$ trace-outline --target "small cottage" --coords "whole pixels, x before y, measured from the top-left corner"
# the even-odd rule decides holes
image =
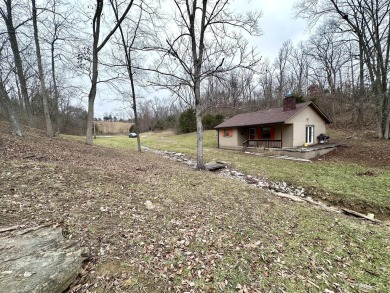
[[[331,119],[313,102],[296,103],[295,97],[291,96],[286,96],[283,101],[283,107],[270,109],[265,111],[261,111],[239,114],[214,127],[218,132],[218,148],[236,149],[249,147],[272,148],[286,148],[297,147],[305,145],[312,145],[318,143],[317,136],[326,133],[326,124],[331,123]]]

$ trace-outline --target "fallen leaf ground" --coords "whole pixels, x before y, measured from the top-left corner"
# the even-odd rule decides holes
[[[390,235],[388,222],[377,225],[321,210],[304,203],[299,204],[275,197],[263,190],[204,171],[198,171],[152,154],[93,146],[58,138],[49,139],[38,131],[27,131],[26,137],[19,139],[9,136],[6,124],[0,124],[0,188],[1,202],[0,226],[20,225],[24,227],[36,226],[45,223],[62,224],[67,237],[77,240],[80,245],[90,248],[90,257],[86,265],[86,272],[70,290],[74,292],[325,292],[388,292],[390,287]]]
[[[334,152],[329,153],[323,158],[336,162],[343,162],[348,163],[363,164],[368,167],[379,167],[390,168],[390,141],[378,139],[377,133],[372,130],[361,130],[333,128],[328,131],[331,133],[331,141],[336,143],[341,146],[337,148]]]

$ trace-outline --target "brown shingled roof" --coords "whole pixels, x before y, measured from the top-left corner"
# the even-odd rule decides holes
[[[215,129],[232,127],[247,126],[267,124],[281,123],[285,122],[294,116],[298,113],[303,109],[309,106],[313,107],[313,108],[319,115],[323,117],[326,123],[331,123],[331,119],[325,115],[323,111],[316,105],[312,102],[306,102],[302,103],[296,104],[296,109],[288,111],[283,111],[283,107],[275,108],[263,111],[252,112],[248,113],[239,114],[231,118],[216,126]]]

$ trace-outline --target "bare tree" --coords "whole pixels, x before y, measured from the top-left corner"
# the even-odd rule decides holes
[[[0,66],[0,104],[4,110],[6,114],[11,127],[11,131],[13,135],[18,136],[22,136],[22,130],[17,116],[14,109],[13,104],[6,88],[6,82],[12,74],[12,70],[13,70],[12,66],[8,66],[8,71],[5,67],[6,64],[9,64],[8,59],[8,54],[4,54],[4,51],[6,51],[5,46],[7,42],[4,39],[0,45],[0,62],[3,66]]]
[[[49,49],[50,53],[51,85],[52,95],[54,99],[54,103],[52,119],[54,131],[56,132],[60,130],[61,121],[60,116],[60,87],[58,83],[58,72],[60,72],[60,67],[65,64],[69,67],[73,65],[70,61],[74,58],[69,57],[69,48],[75,40],[79,45],[79,38],[76,37],[75,26],[75,9],[71,6],[67,0],[52,0],[47,2],[47,6],[45,9],[47,17],[40,19],[43,24],[40,32],[41,38]]]
[[[331,102],[332,116],[334,122],[336,119],[336,101],[341,91],[342,84],[341,73],[342,68],[349,60],[349,54],[345,49],[344,40],[341,40],[337,37],[340,35],[335,34],[329,26],[322,26],[318,29],[316,34],[311,37],[306,46],[306,55],[310,56],[315,63],[311,66],[316,66],[318,71],[325,73],[324,76],[327,82],[329,95],[328,96]]]
[[[148,32],[143,31],[144,26],[146,26],[146,29],[151,29],[143,22],[147,20],[145,15],[151,16],[155,16],[155,12],[153,8],[145,3],[141,2],[138,6],[137,4],[138,11],[135,11],[139,14],[134,13],[134,19],[132,19],[133,28],[126,26],[128,31],[124,32],[125,22],[119,26],[120,42],[121,46],[124,54],[125,60],[124,64],[126,68],[127,74],[130,81],[132,101],[132,107],[134,115],[135,125],[135,130],[137,134],[137,141],[138,151],[141,152],[141,145],[139,131],[140,133],[139,126],[140,126],[137,111],[137,103],[134,77],[133,56],[135,49],[137,39],[142,38],[144,42],[147,38]],[[113,0],[111,3],[112,8],[114,12],[116,21],[119,22],[119,5],[117,0]]]
[[[101,35],[101,23],[104,4],[104,0],[96,0],[96,5],[94,11],[94,15],[92,19],[93,38],[92,49],[92,67],[91,86],[88,97],[88,114],[87,125],[86,144],[93,145],[93,132],[94,110],[94,104],[97,90],[98,76],[99,53],[104,47],[118,28],[122,22],[125,18],[131,7],[133,6],[134,0],[132,0],[127,4],[126,8],[121,16],[118,20],[115,25],[107,34],[101,43],[99,43]]]
[[[264,102],[263,105],[265,106],[262,108],[269,108],[275,106],[276,104],[274,97],[275,85],[274,87],[275,73],[275,69],[270,63],[268,59],[265,59],[261,64],[260,68],[260,72],[259,83],[261,89],[261,93],[260,96]]]
[[[14,61],[18,78],[19,79],[20,91],[23,98],[24,105],[28,120],[28,125],[31,126],[33,125],[33,118],[27,87],[27,83],[24,69],[18,42],[17,37],[17,29],[19,28],[31,19],[27,19],[21,22],[17,25],[14,24],[13,13],[13,4],[16,4],[11,0],[3,0],[5,7],[0,7],[0,14],[2,18],[6,25],[9,41],[12,49]]]
[[[278,94],[278,98],[281,99],[283,98],[286,91],[290,90],[292,90],[287,88],[288,62],[288,58],[290,55],[293,48],[290,39],[282,44],[282,46],[279,51],[275,61],[275,67],[277,68],[278,76],[277,74],[278,88],[277,86]]]
[[[202,115],[205,110],[204,100],[202,98],[202,83],[208,76],[216,76],[221,73],[231,71],[239,67],[252,68],[259,60],[252,51],[248,50],[248,44],[240,33],[244,31],[250,34],[259,35],[258,20],[261,14],[257,12],[251,12],[244,15],[236,14],[229,10],[228,0],[174,0],[175,12],[174,23],[176,27],[171,30],[178,33],[172,34],[165,39],[166,46],[159,45],[160,57],[156,69],[162,79],[154,84],[170,89],[175,94],[180,92],[182,88],[189,88],[193,97],[196,116],[197,136],[197,169],[204,169],[203,154],[203,134]]]
[[[362,61],[367,68],[371,86],[371,90],[376,99],[378,111],[378,134],[380,138],[390,139],[390,101],[388,87],[388,83],[390,55],[390,2],[387,0],[377,0],[373,1],[361,0],[301,0],[296,4],[297,11],[300,16],[308,18],[313,24],[320,20],[327,19],[338,25],[340,32],[344,33],[346,39],[352,39],[358,43],[363,53],[363,60]]]
[[[291,69],[291,73],[295,82],[293,89],[293,92],[299,96],[303,96],[306,93],[308,81],[310,58],[306,52],[304,43],[300,42],[297,47],[293,48],[289,57],[288,60]]]
[[[46,126],[46,132],[49,137],[55,136],[54,135],[49,109],[48,100],[48,92],[46,87],[45,80],[42,63],[42,59],[40,46],[38,32],[37,9],[35,0],[32,0],[32,14],[34,34],[34,38],[36,50],[36,54],[38,67],[38,71],[40,86],[40,95],[42,99],[43,108]]]

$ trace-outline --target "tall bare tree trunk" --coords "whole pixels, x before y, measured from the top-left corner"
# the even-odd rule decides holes
[[[197,139],[197,169],[205,169],[203,158],[203,135],[202,112],[203,110],[200,90],[201,84],[201,71],[203,62],[203,58],[205,43],[204,45],[205,26],[205,22],[207,11],[207,0],[204,0],[202,3],[201,21],[200,28],[200,33],[198,42],[197,43],[195,28],[196,1],[193,2],[192,12],[189,16],[190,22],[190,28],[191,46],[194,70],[194,83],[193,87],[195,99],[195,113],[196,117]]]
[[[51,44],[51,57],[52,77],[53,81],[55,108],[54,113],[55,117],[54,122],[55,120],[55,132],[59,132],[61,123],[59,107],[59,93],[57,84],[56,71],[55,63],[54,46],[54,40]]]
[[[135,90],[134,84],[133,73],[131,70],[131,62],[129,65],[129,73],[131,84],[132,93],[133,107],[134,116],[135,120],[137,139],[137,144],[138,152],[141,152],[141,145],[139,131],[139,121],[137,111],[136,101]]]
[[[23,99],[25,110],[27,115],[28,123],[30,127],[34,125],[32,112],[30,103],[28,95],[26,79],[24,73],[23,69],[23,65],[17,40],[16,35],[16,30],[13,23],[12,12],[12,5],[11,0],[7,0],[3,2],[5,2],[7,11],[6,10],[6,14],[3,10],[0,10],[0,13],[6,24],[8,34],[14,59],[16,70],[20,85],[20,88]]]
[[[93,144],[93,133],[94,113],[94,102],[96,94],[96,82],[95,85],[91,87],[91,89],[89,95],[87,123],[86,142],[86,144],[91,145]]]
[[[197,169],[205,169],[204,163],[203,160],[203,134],[202,113],[201,105],[198,103],[196,103],[195,110],[196,119],[197,137]]]
[[[91,145],[93,144],[93,133],[94,111],[94,105],[96,94],[98,75],[98,46],[100,34],[100,24],[101,16],[103,8],[103,0],[98,0],[94,18],[93,19],[93,36],[92,59],[92,70],[91,87],[88,98],[88,110],[87,123],[86,140],[86,144]]]
[[[34,31],[34,38],[36,49],[37,60],[38,66],[38,72],[40,83],[40,94],[42,98],[42,101],[46,127],[47,136],[51,137],[55,135],[54,134],[51,121],[49,108],[48,101],[48,95],[45,83],[44,73],[43,72],[41,52],[40,47],[38,35],[37,16],[37,12],[35,0],[32,0],[33,27]]]
[[[203,160],[203,130],[202,115],[203,111],[201,103],[200,88],[200,78],[197,74],[196,72],[200,72],[200,66],[196,66],[199,67],[195,69],[195,78],[197,76],[199,77],[195,79],[194,89],[195,101],[195,112],[196,120],[197,142],[197,169],[205,169],[204,163]]]

